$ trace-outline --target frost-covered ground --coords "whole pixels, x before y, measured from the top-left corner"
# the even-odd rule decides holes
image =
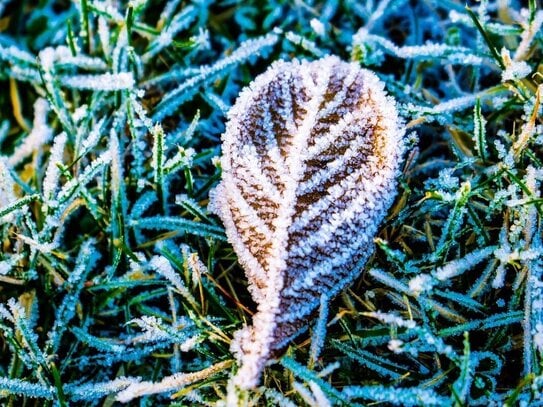
[[[235,332],[251,321],[256,308],[247,289],[248,282],[218,218],[207,210],[209,192],[220,181],[220,137],[225,128],[226,114],[242,88],[278,59],[316,59],[332,54],[374,71],[394,98],[407,128],[407,147],[396,199],[375,239],[376,249],[355,283],[341,293],[284,355],[266,367],[258,388],[237,391],[236,399],[249,405],[363,405],[377,402],[392,405],[535,405],[543,403],[543,255],[542,234],[543,126],[541,121],[543,88],[543,12],[538,1],[446,1],[251,1],[69,0],[35,1],[0,0],[0,398],[2,405],[112,405],[115,401],[143,405],[214,405],[225,400],[238,365],[229,346]]]

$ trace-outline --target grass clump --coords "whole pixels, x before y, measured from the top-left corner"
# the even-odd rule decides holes
[[[376,242],[378,248],[357,282],[329,305],[325,340],[321,328],[299,338],[278,362],[266,368],[261,387],[240,396],[250,405],[351,405],[378,402],[394,405],[525,405],[541,403],[543,334],[542,160],[542,12],[534,0],[523,7],[515,2],[483,1],[468,5],[454,1],[311,2],[103,1],[98,0],[21,2],[0,0],[0,397],[6,405],[110,405],[116,400],[151,405],[215,404],[226,398],[228,378],[237,367],[228,347],[233,333],[249,320],[254,310],[242,273],[218,219],[207,212],[208,194],[221,175],[217,160],[226,112],[241,89],[275,59],[316,58],[332,53],[376,71],[396,100],[411,134],[399,196]],[[312,343],[324,343],[318,359]]]

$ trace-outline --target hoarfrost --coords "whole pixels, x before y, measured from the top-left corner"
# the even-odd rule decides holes
[[[258,311],[253,318],[253,325],[237,332],[231,348],[239,357],[241,366],[234,380],[236,385],[246,388],[256,385],[263,367],[267,360],[281,352],[285,345],[305,327],[307,320],[319,306],[321,295],[334,296],[357,276],[373,249],[373,237],[395,194],[397,176],[403,150],[403,131],[396,112],[395,102],[383,92],[383,85],[373,73],[362,69],[356,64],[344,63],[336,57],[327,57],[317,61],[276,62],[243,91],[229,113],[229,121],[223,137],[222,181],[212,194],[211,208],[222,218],[228,236],[250,281],[249,289],[258,305]]]

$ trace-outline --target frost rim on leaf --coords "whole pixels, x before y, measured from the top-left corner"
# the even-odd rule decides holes
[[[301,332],[320,303],[322,295],[331,298],[353,281],[373,251],[373,239],[394,198],[404,146],[404,130],[393,99],[387,96],[377,76],[353,63],[346,63],[333,55],[314,61],[278,61],[243,90],[228,115],[229,120],[223,135],[222,181],[211,194],[210,209],[219,215],[225,226],[227,235],[236,252],[249,280],[249,289],[258,306],[252,325],[237,332],[231,349],[239,358],[240,368],[234,380],[237,386],[247,388],[255,386],[266,362],[281,352],[291,339]]]

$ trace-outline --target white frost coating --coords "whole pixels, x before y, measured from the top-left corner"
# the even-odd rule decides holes
[[[335,295],[355,278],[373,250],[373,238],[395,195],[397,178],[402,159],[404,130],[397,113],[395,103],[383,90],[384,84],[372,73],[332,56],[312,62],[295,60],[291,62],[278,61],[243,90],[228,115],[229,119],[223,136],[222,181],[211,194],[210,209],[221,217],[228,236],[249,279],[249,289],[258,306],[252,325],[236,332],[230,349],[238,358],[240,368],[231,383],[232,387],[249,388],[257,385],[265,362],[281,353],[287,342],[307,326],[307,321],[319,306],[321,295]],[[235,395],[229,392],[229,404],[235,404]]]
[[[470,253],[463,258],[449,263],[437,269],[435,275],[438,280],[443,281],[457,276],[471,269],[475,266],[488,258],[497,249],[493,245]]]
[[[473,51],[468,48],[457,46],[452,46],[445,44],[427,43],[423,45],[405,46],[400,47],[385,38],[376,35],[370,34],[367,28],[363,27],[357,31],[353,36],[353,45],[363,45],[367,43],[376,43],[389,53],[403,59],[422,58],[432,58],[430,59],[440,58],[449,63],[465,65],[472,65],[476,66],[481,65],[485,62],[485,58],[473,54]]]
[[[197,10],[194,6],[190,5],[186,7],[170,21],[168,23],[166,27],[162,28],[158,36],[151,44],[147,53],[143,57],[144,62],[151,60],[156,55],[164,48],[170,45],[173,41],[176,35],[181,31],[189,27],[192,22],[197,16]]]
[[[0,208],[3,208],[11,204],[16,201],[16,197],[14,191],[15,184],[13,179],[11,176],[6,158],[0,155]],[[2,217],[2,222],[10,223],[13,219],[13,214],[9,214]],[[2,274],[0,266],[0,275]]]
[[[433,286],[432,277],[426,274],[421,274],[423,275],[418,275],[413,278],[409,281],[409,289],[414,295],[418,295],[422,292],[430,290]]]
[[[511,60],[510,54],[507,49],[503,48],[501,51],[501,55],[506,69],[502,71],[502,82],[509,80],[519,80],[528,76],[531,72],[531,67],[524,61],[515,60]]]
[[[34,113],[33,126],[31,132],[15,150],[13,154],[9,158],[9,163],[11,166],[15,166],[19,164],[27,157],[40,148],[45,144],[49,142],[53,134],[51,129],[47,123],[47,115],[49,111],[49,105],[46,99],[38,98],[34,104]]]
[[[61,45],[62,46],[44,48],[39,54],[39,60],[44,70],[48,71],[52,70],[55,66],[60,65],[71,66],[75,65],[82,68],[94,70],[103,70],[107,69],[107,64],[99,58],[90,57],[82,54],[74,56],[67,46]]]
[[[500,250],[497,250],[495,246],[491,246],[476,250],[459,259],[452,261],[443,266],[438,268],[431,274],[419,274],[411,279],[409,282],[409,289],[414,295],[418,295],[423,292],[431,290],[437,281],[445,281],[463,274],[471,269],[494,254],[496,257],[501,256]]]
[[[326,29],[324,24],[319,20],[315,18],[311,19],[313,20],[310,20],[310,25],[313,30],[318,36],[323,37],[324,37],[326,33]]]
[[[0,55],[12,59],[18,59],[28,64],[32,64],[35,63],[35,57],[31,54],[13,45],[6,47],[0,44]]]
[[[514,58],[515,61],[519,61],[525,59],[529,53],[530,47],[536,35],[540,30],[543,24],[543,11],[539,10],[536,14],[534,19],[530,24],[526,21],[521,24],[525,26],[525,28],[521,36],[521,41],[518,46],[515,53]],[[528,20],[527,16],[526,14],[526,20]]]
[[[189,385],[198,381],[204,380],[213,375],[225,369],[230,366],[230,361],[223,361],[197,372],[187,373],[180,372],[164,378],[159,382],[147,382],[143,381],[139,378],[132,378],[132,383],[122,391],[117,394],[116,400],[123,403],[126,403],[136,398],[148,395],[177,391]]]
[[[190,94],[196,87],[232,66],[252,56],[257,55],[264,50],[274,45],[280,38],[277,31],[261,37],[247,40],[242,43],[229,55],[221,59],[214,64],[201,66],[194,72],[194,76],[187,80],[183,80],[181,85],[174,90],[168,93],[168,97],[164,98],[157,108],[153,118],[156,121],[160,121],[169,115],[173,113],[178,106],[183,103],[185,95]]]
[[[502,82],[509,80],[518,80],[524,78],[530,74],[532,69],[526,62],[522,61],[512,61],[512,63],[508,66],[506,68],[502,73]]]
[[[179,275],[175,271],[168,260],[164,256],[156,255],[158,256],[153,256],[149,263],[150,268],[151,268],[171,282],[180,294],[192,303],[196,302],[194,298],[181,279]]]
[[[132,72],[122,72],[120,73],[108,73],[96,75],[78,75],[69,77],[65,77],[61,80],[63,85],[69,88],[102,91],[114,91],[134,88],[135,81]]]
[[[309,387],[311,388],[315,401],[315,406],[324,407],[332,407],[332,404],[327,397],[324,392],[315,381],[309,381]]]
[[[199,27],[198,34],[190,38],[190,40],[194,42],[200,49],[211,49],[210,37],[209,32],[208,30],[201,27]]]
[[[399,354],[403,352],[402,345],[403,345],[403,341],[398,339],[391,339],[388,344],[387,348],[396,354]]]
[[[59,186],[59,182],[60,170],[57,164],[62,164],[63,153],[67,142],[67,135],[63,132],[55,138],[49,159],[49,163],[47,168],[45,177],[43,183],[43,196],[45,200],[45,205],[50,206],[53,199]]]

